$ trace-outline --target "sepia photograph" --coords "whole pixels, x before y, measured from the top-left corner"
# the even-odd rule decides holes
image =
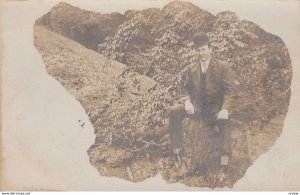
[[[1,116],[0,191],[21,191],[114,191],[119,190],[142,191],[300,191],[300,158],[299,154],[300,142],[300,96],[298,88],[300,81],[299,55],[300,43],[300,2],[292,0],[285,1],[277,0],[258,1],[232,0],[225,1],[191,0],[127,0],[123,1],[91,0],[38,0],[10,1],[1,1]]]

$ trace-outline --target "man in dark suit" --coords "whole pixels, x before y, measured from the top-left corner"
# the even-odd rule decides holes
[[[185,77],[184,84],[181,96],[180,103],[171,108],[169,115],[170,123],[170,139],[176,166],[181,165],[181,158],[183,154],[183,145],[182,141],[183,135],[181,124],[184,117],[194,116],[198,116],[199,120],[205,120],[206,123],[212,131],[216,128],[217,121],[223,121],[228,119],[233,103],[233,89],[236,82],[235,77],[228,63],[215,59],[212,55],[212,50],[209,39],[205,33],[200,32],[193,35],[193,43],[199,58],[198,62],[188,65],[185,70]],[[220,164],[228,164],[230,152],[229,141],[230,134],[229,130],[225,130],[225,135],[223,141],[223,152],[220,158]]]

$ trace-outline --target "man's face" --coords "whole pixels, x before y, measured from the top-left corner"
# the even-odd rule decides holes
[[[211,56],[211,52],[212,52],[211,48],[207,45],[203,45],[203,46],[196,48],[196,51],[199,55],[200,60],[203,61],[204,61],[208,60]]]

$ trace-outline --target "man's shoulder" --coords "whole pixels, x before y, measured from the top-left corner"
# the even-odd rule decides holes
[[[193,70],[197,68],[198,64],[195,62],[188,64],[185,68],[184,70],[186,71],[191,70]]]
[[[215,58],[214,59],[215,61],[218,66],[223,69],[230,69],[231,67],[231,65],[227,62],[226,61]]]

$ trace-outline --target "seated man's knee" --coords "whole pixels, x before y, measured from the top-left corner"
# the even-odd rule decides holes
[[[183,104],[175,104],[175,105],[169,108],[169,115],[170,117],[176,115],[181,114],[186,111],[185,110],[185,109]]]

